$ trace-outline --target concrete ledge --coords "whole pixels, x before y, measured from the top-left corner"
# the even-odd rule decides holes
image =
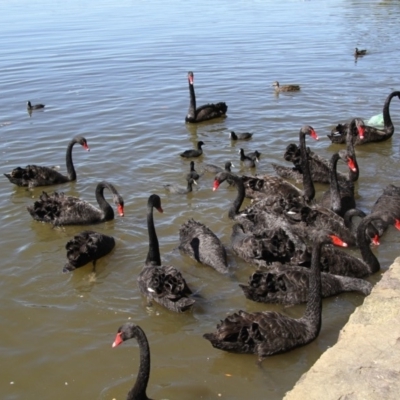
[[[340,332],[338,342],[321,356],[308,372],[303,375],[292,390],[286,393],[284,400],[391,400],[400,400],[400,258],[399,256],[375,286],[372,292],[356,310],[351,316],[348,322]]]

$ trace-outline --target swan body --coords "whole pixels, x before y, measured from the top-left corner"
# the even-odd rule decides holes
[[[111,206],[104,198],[104,189],[106,188],[111,191],[114,203],[117,207],[118,212],[120,216],[124,216],[124,203],[123,199],[113,185],[104,181],[98,184],[95,191],[96,199],[100,207],[100,210],[87,202],[76,197],[68,196],[61,192],[55,192],[49,196],[45,191],[40,197],[40,200],[36,201],[33,205],[27,207],[28,211],[35,220],[50,223],[54,225],[80,225],[100,223],[114,219],[114,212]]]
[[[65,183],[76,180],[76,172],[72,160],[72,149],[75,144],[76,143],[80,144],[85,150],[89,151],[86,139],[78,135],[69,142],[66,153],[66,160],[67,174],[66,176],[61,174],[53,168],[49,167],[33,165],[29,165],[24,168],[18,167],[8,174],[3,174],[8,178],[10,182],[18,186],[25,187],[31,187],[46,186]]]
[[[233,131],[231,131],[229,135],[231,140],[248,140],[252,138],[253,134],[248,132],[240,133],[237,134]]]
[[[300,86],[298,85],[289,84],[287,85],[280,85],[278,81],[275,81],[272,86],[274,87],[276,93],[277,92],[287,92],[300,91]]]
[[[186,223],[182,224],[179,231],[180,241],[179,249],[193,259],[203,264],[210,266],[221,273],[227,273],[228,271],[227,256],[226,251],[219,238],[207,227],[203,224],[192,219],[189,219]]]
[[[322,299],[321,292],[321,276],[319,263],[321,248],[325,243],[334,243],[338,245],[347,246],[338,237],[324,233],[315,240],[313,248],[311,273],[309,279],[309,294],[305,314],[299,319],[291,318],[276,312],[269,311],[249,313],[244,311],[240,311],[230,315],[218,324],[215,332],[203,334],[203,337],[211,342],[212,346],[218,349],[231,352],[257,354],[260,361],[270,355],[282,353],[307,344],[317,338],[321,328]]]
[[[308,302],[308,295],[309,279],[311,271],[303,267],[292,267],[290,266],[266,271],[258,270],[251,275],[247,285],[239,284],[244,293],[245,297],[256,302],[291,305]],[[321,272],[322,296],[324,298],[334,296],[344,292],[350,292],[355,291],[363,293],[365,295],[369,295],[372,289],[372,284],[365,280],[341,276]]]
[[[152,400],[147,397],[146,392],[150,374],[150,350],[148,341],[145,333],[139,326],[132,323],[126,323],[119,328],[115,339],[112,345],[113,348],[118,346],[127,340],[134,338],[137,340],[140,350],[140,358],[139,371],[134,385],[128,393],[127,400]]]
[[[197,149],[190,149],[185,151],[180,154],[181,157],[186,158],[198,157],[202,155],[203,153],[202,147],[204,144],[204,142],[202,141],[198,141],[197,145]]]
[[[115,246],[115,241],[113,237],[98,232],[90,231],[84,231],[76,235],[66,244],[67,256],[67,262],[63,268],[63,272],[69,272],[81,267],[92,261],[94,268],[98,259],[110,253]]]
[[[28,111],[30,111],[40,109],[42,109],[46,106],[42,104],[40,104],[32,105],[30,101],[27,102],[27,107]]]
[[[389,139],[393,136],[394,132],[394,128],[393,123],[390,116],[389,108],[392,98],[397,96],[400,100],[400,91],[394,91],[388,95],[386,99],[383,108],[384,129],[379,129],[375,127],[366,125],[364,133],[361,137],[360,135],[354,140],[354,145],[360,145],[372,142],[377,142],[384,141]],[[330,135],[328,136],[332,143],[345,143],[348,124],[339,124],[334,128],[333,128]]]
[[[194,88],[194,75],[192,71],[188,71],[188,79],[190,98],[190,103],[188,113],[185,119],[185,122],[190,123],[197,123],[217,118],[226,117],[226,114],[228,107],[225,102],[221,102],[214,104],[207,104],[196,108],[196,98]]]
[[[183,312],[190,309],[193,305],[195,300],[189,297],[192,293],[181,273],[174,266],[165,266],[161,264],[161,259],[158,240],[154,226],[153,211],[155,207],[159,212],[163,212],[161,205],[161,200],[158,195],[154,194],[149,197],[147,207],[147,222],[149,238],[149,249],[143,270],[140,273],[138,277],[138,283],[141,293],[149,300],[157,303],[174,312]]]
[[[391,184],[386,187],[381,195],[376,201],[371,209],[371,213],[383,213],[383,216],[380,221],[373,222],[378,230],[380,236],[387,229],[390,224],[392,218],[400,219],[400,187]]]

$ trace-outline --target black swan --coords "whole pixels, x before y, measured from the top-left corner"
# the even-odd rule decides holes
[[[27,107],[28,111],[30,111],[40,109],[42,109],[46,106],[42,104],[40,104],[32,105],[30,101],[27,102]]]
[[[114,203],[120,216],[124,216],[124,203],[123,199],[113,185],[104,181],[97,185],[95,193],[96,199],[100,207],[100,210],[87,202],[76,197],[68,196],[61,192],[55,192],[49,196],[45,191],[40,197],[40,200],[36,201],[33,205],[26,207],[33,218],[38,221],[51,223],[54,225],[79,225],[100,223],[114,219],[114,213],[113,209],[104,197],[104,189],[106,188],[111,191]]]
[[[349,168],[349,172],[345,174],[337,171],[337,177],[340,182],[354,182],[358,180],[359,172],[353,141],[357,134],[363,134],[364,130],[364,120],[356,118],[349,123],[346,135],[346,148],[349,155],[353,159],[356,172]],[[299,183],[302,182],[301,154],[300,149],[296,144],[292,143],[287,146],[284,156],[284,159],[293,163],[294,167],[288,167],[279,165],[272,163],[272,165],[278,175],[285,179],[292,179]],[[313,152],[307,149],[307,154],[309,165],[311,178],[314,183],[330,183],[330,177],[329,160],[324,158]]]
[[[125,341],[134,338],[137,340],[140,350],[140,357],[139,372],[138,372],[135,384],[132,389],[128,393],[127,400],[152,400],[147,397],[146,392],[150,374],[150,350],[147,338],[143,330],[139,326],[132,323],[126,323],[119,328],[115,339],[112,345],[113,349]]]
[[[225,102],[220,102],[216,104],[207,104],[200,107],[196,108],[196,98],[194,88],[194,76],[192,71],[188,71],[188,80],[190,96],[190,103],[188,113],[185,119],[185,122],[192,123],[196,123],[206,121],[217,118],[226,117],[226,114],[228,107]]]
[[[215,175],[213,186],[213,190],[217,190],[221,183],[229,179],[233,182],[237,190],[237,194],[228,212],[229,218],[237,220],[241,223],[250,216],[257,219],[254,223],[261,225],[261,229],[265,224],[266,228],[270,224],[268,214],[274,214],[271,218],[275,216],[283,216],[290,225],[290,229],[296,236],[307,237],[315,230],[328,230],[333,232],[337,235],[344,238],[349,245],[356,245],[356,239],[350,229],[345,226],[343,218],[339,216],[329,209],[317,206],[309,207],[305,205],[303,199],[295,195],[290,194],[284,195],[270,196],[255,203],[242,211],[239,211],[245,197],[245,186],[242,179],[234,175],[227,172],[222,172]],[[264,210],[268,212],[259,212]]]
[[[204,167],[203,172],[209,172],[214,174],[225,171],[230,172],[231,172],[231,168],[234,167],[233,163],[232,163],[229,161],[225,163],[224,168],[224,169],[218,166],[211,164],[205,164]]]
[[[372,208],[371,213],[383,213],[382,219],[375,222],[374,223],[379,232],[381,236],[390,224],[390,218],[400,219],[400,187],[390,184],[383,191],[380,197],[377,199]]]
[[[300,86],[299,85],[291,84],[284,85],[280,85],[278,81],[276,81],[272,84],[273,88],[274,86],[275,92],[289,92],[298,91],[300,90]]]
[[[98,259],[110,253],[115,246],[115,241],[113,237],[98,232],[90,231],[83,231],[76,235],[66,243],[67,257],[67,262],[63,268],[63,272],[69,272],[81,267],[92,261],[93,263],[93,268],[95,268],[97,259]]]
[[[308,296],[309,279],[311,271],[303,267],[288,267],[286,268],[278,268],[274,270],[258,270],[251,275],[247,285],[239,284],[243,291],[246,298],[257,302],[277,304],[293,305],[307,302]],[[321,272],[322,294],[323,298],[334,296],[344,292],[358,291],[365,295],[369,295],[372,289],[372,284],[362,279],[333,275],[333,274]]]
[[[233,140],[247,140],[252,138],[253,134],[248,132],[240,133],[237,134],[233,131],[231,131],[230,134],[230,139]]]
[[[300,151],[304,154],[301,159],[303,173],[302,177],[303,183],[303,191],[300,190],[295,186],[279,177],[268,175],[258,175],[255,177],[242,177],[246,190],[246,197],[248,197],[256,200],[273,195],[279,194],[284,197],[293,196],[305,197],[303,198],[307,201],[311,201],[315,195],[315,189],[311,178],[306,150],[305,137],[307,135],[311,136],[313,139],[318,140],[318,136],[315,131],[311,126],[303,126],[299,132]]]
[[[186,158],[198,157],[202,155],[203,153],[202,147],[204,144],[204,142],[202,141],[198,141],[197,145],[197,149],[193,149],[187,150],[181,153],[180,156]]]
[[[242,311],[230,315],[218,324],[216,332],[203,334],[203,337],[211,342],[212,346],[219,349],[231,352],[257,354],[260,361],[270,355],[282,353],[307,344],[317,338],[321,328],[322,299],[321,292],[321,277],[319,261],[321,253],[321,249],[324,244],[332,243],[341,246],[347,246],[342,240],[333,235],[329,235],[325,232],[320,232],[319,236],[315,239],[312,254],[312,260],[311,273],[309,277],[309,294],[306,309],[303,317],[298,319],[291,318],[272,311],[249,313]]]
[[[380,263],[372,251],[369,244],[369,238],[366,234],[369,225],[374,223],[384,218],[398,229],[400,229],[400,220],[391,217],[382,213],[373,213],[375,214],[370,214],[362,219],[357,228],[357,243],[361,254],[362,260],[349,254],[333,248],[329,246],[326,247],[322,253],[321,268],[322,271],[337,275],[348,276],[358,278],[362,278],[378,272],[380,268]]]
[[[329,208],[337,214],[343,217],[347,210],[356,208],[356,204],[354,194],[354,186],[352,182],[342,182],[340,185],[337,178],[337,165],[339,158],[346,163],[349,169],[356,173],[357,170],[353,158],[349,156],[346,150],[340,150],[340,151],[332,155],[329,166],[330,172],[330,187],[328,191],[324,192],[318,203],[324,207]]]
[[[200,177],[200,176],[195,169],[195,165],[194,161],[191,161],[190,164],[190,172],[186,175],[186,179],[188,180],[192,178],[193,180],[197,181]]]
[[[69,142],[66,153],[66,158],[67,176],[61,174],[53,168],[33,165],[29,165],[24,168],[18,167],[13,170],[10,174],[3,174],[8,178],[10,182],[18,186],[29,187],[46,186],[64,183],[76,180],[76,174],[72,159],[72,149],[75,143],[80,144],[85,150],[89,151],[86,139],[78,135]]]
[[[153,194],[148,198],[147,209],[147,223],[149,239],[149,249],[144,267],[138,277],[138,284],[141,292],[149,301],[153,300],[171,311],[179,312],[183,312],[190,309],[193,305],[195,300],[189,297],[192,293],[181,273],[174,266],[165,266],[161,265],[161,260],[158,240],[154,226],[153,213],[154,206],[159,212],[163,212],[161,205],[161,200],[158,195]]]
[[[354,56],[357,57],[366,55],[367,51],[366,49],[362,49],[360,50],[356,47],[354,52]]]
[[[182,224],[179,231],[180,241],[179,250],[200,263],[210,266],[219,272],[224,273],[228,272],[227,256],[226,251],[219,238],[207,227],[203,224],[192,219],[189,219],[186,223]]]
[[[400,100],[400,91],[395,91],[390,93],[386,99],[383,108],[384,129],[379,129],[372,126],[365,126],[365,131],[363,135],[360,135],[355,139],[354,144],[357,145],[365,144],[371,142],[378,142],[386,140],[392,137],[394,132],[394,127],[390,116],[389,109],[390,103],[393,97],[397,96]],[[332,143],[345,143],[346,138],[347,124],[338,124],[331,132],[328,136]]]
[[[185,194],[189,193],[193,191],[193,184],[197,185],[196,181],[192,178],[191,177],[187,177],[187,182],[188,182],[186,187],[178,184],[169,184],[163,185],[165,189],[171,193],[178,194]]]
[[[258,163],[258,158],[256,157],[253,158],[245,154],[243,149],[242,147],[239,151],[240,156],[240,160],[246,168],[255,168],[256,164],[257,161]]]

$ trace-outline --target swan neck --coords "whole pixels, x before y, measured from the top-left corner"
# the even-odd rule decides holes
[[[400,92],[396,91],[398,92],[393,92],[389,95],[385,101],[383,108],[383,114],[384,126],[385,130],[390,130],[394,129],[389,110],[389,108],[391,101],[394,96],[399,96]]]
[[[303,182],[303,188],[305,200],[309,202],[314,199],[315,195],[315,189],[314,184],[312,180],[308,158],[306,146],[305,132],[300,131],[299,137],[301,157],[301,164],[303,172],[302,176]]]
[[[369,272],[372,274],[380,270],[380,264],[377,258],[373,253],[366,238],[366,229],[369,223],[375,219],[379,218],[375,216],[369,216],[363,218],[359,224],[357,230],[357,243],[360,249],[361,255],[364,262],[366,263],[370,270]]]
[[[195,119],[196,117],[196,99],[195,94],[194,85],[189,82],[190,103],[189,106],[187,118],[190,119]]]
[[[77,177],[76,174],[72,159],[72,149],[76,142],[74,138],[68,145],[66,153],[66,160],[67,176],[69,181],[75,181]]]
[[[320,266],[321,250],[324,243],[318,240],[314,245],[312,251],[311,272],[309,278],[309,293],[307,305],[303,319],[305,319],[309,324],[310,328],[309,333],[312,337],[316,337],[319,333],[321,328],[322,301],[321,286],[321,275]]]
[[[229,218],[234,219],[239,213],[240,208],[244,200],[245,196],[245,188],[242,179],[236,176],[232,175],[232,178],[235,183],[235,185],[237,189],[237,195],[233,202],[231,207],[229,211]]]
[[[338,181],[337,176],[337,163],[339,159],[339,156],[336,152],[332,157],[329,164],[330,170],[330,186],[331,206],[331,210],[335,212],[336,214],[340,214],[341,210],[341,201],[340,190]]]
[[[161,260],[159,248],[159,244],[154,224],[153,213],[153,205],[148,205],[147,214],[147,222],[149,241],[149,249],[146,260],[146,265],[152,265],[161,266]]]
[[[113,209],[109,203],[105,200],[104,193],[104,188],[108,188],[114,195],[116,192],[115,188],[112,185],[105,182],[102,182],[97,185],[95,195],[100,208],[104,215],[102,219],[106,221],[114,219],[114,213]]]
[[[139,371],[137,376],[136,381],[133,387],[128,394],[127,400],[144,400],[148,399],[146,392],[150,374],[150,351],[148,342],[146,337],[143,331],[137,326],[137,331],[136,338],[139,345],[140,351],[140,360]]]

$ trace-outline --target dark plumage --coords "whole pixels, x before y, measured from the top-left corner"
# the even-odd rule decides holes
[[[214,104],[207,104],[200,107],[196,108],[196,98],[194,88],[194,76],[192,71],[188,71],[188,80],[190,96],[190,103],[188,113],[185,119],[186,122],[191,123],[196,123],[206,121],[217,118],[226,117],[226,114],[228,107],[225,102],[221,102]]]
[[[27,107],[28,111],[36,110],[41,109],[42,109],[46,106],[42,104],[40,104],[32,105],[30,101],[27,102]]]
[[[356,57],[363,56],[367,54],[367,50],[366,49],[362,49],[360,50],[356,47],[354,52],[354,56]]]
[[[53,194],[49,195],[44,191],[40,197],[40,200],[36,201],[33,205],[27,207],[28,211],[35,220],[50,223],[54,225],[79,225],[100,223],[114,219],[114,213],[113,209],[104,197],[104,187],[111,191],[114,203],[117,207],[118,212],[122,217],[124,214],[124,203],[123,199],[113,185],[104,181],[98,184],[95,191],[96,199],[100,207],[100,210],[87,202],[76,197],[68,196],[63,193],[54,192]]]
[[[258,163],[258,158],[256,157],[253,158],[245,154],[243,149],[241,148],[239,151],[240,156],[240,160],[243,164],[246,167],[251,168],[255,168],[256,164],[256,160]]]
[[[64,183],[77,180],[76,173],[72,159],[72,149],[75,144],[76,143],[80,144],[85,150],[89,151],[86,139],[78,135],[69,142],[66,153],[66,160],[67,176],[61,174],[53,168],[34,165],[29,165],[24,168],[18,167],[13,170],[10,174],[3,174],[8,178],[10,182],[18,186],[27,187],[47,186]]]
[[[366,125],[362,135],[360,133],[354,140],[354,145],[358,145],[365,144],[371,142],[378,142],[387,140],[393,136],[394,132],[394,126],[390,116],[389,108],[392,98],[396,96],[400,99],[400,91],[394,91],[388,95],[386,99],[383,108],[384,129],[379,129],[375,127]],[[330,135],[328,136],[332,143],[339,143],[337,144],[345,143],[346,139],[346,135],[348,128],[348,124],[347,123],[343,124],[339,124],[334,128],[332,130]]]
[[[168,309],[175,312],[183,312],[190,309],[196,301],[190,297],[192,293],[181,273],[173,266],[162,266],[158,240],[154,226],[153,213],[153,208],[156,208],[159,212],[163,212],[161,205],[161,200],[158,195],[154,194],[149,197],[147,207],[147,223],[149,239],[149,249],[143,270],[140,273],[138,277],[138,283],[141,293],[150,301],[154,301]]]
[[[207,227],[203,224],[192,219],[189,219],[186,223],[182,224],[179,231],[180,240],[179,249],[188,256],[200,263],[210,266],[219,272],[224,273],[228,272],[228,268],[226,251],[219,238]]]
[[[260,361],[270,355],[282,353],[307,344],[314,340],[319,334],[321,327],[322,300],[321,291],[321,276],[319,263],[322,245],[332,243],[343,246],[347,245],[338,238],[321,231],[320,236],[315,239],[313,248],[311,273],[309,279],[309,296],[304,316],[298,319],[291,318],[276,312],[269,311],[249,313],[242,311],[237,312],[228,316],[218,324],[215,333],[207,333],[202,336],[211,342],[212,346],[218,349],[231,352],[257,354]]]
[[[243,133],[239,133],[237,134],[233,131],[231,131],[230,134],[230,139],[233,140],[247,140],[252,138],[253,134],[248,132]]]
[[[185,158],[198,157],[202,155],[203,153],[202,147],[204,144],[204,142],[202,141],[198,141],[197,145],[197,149],[193,149],[187,150],[181,153],[180,156]]]
[[[134,385],[127,395],[127,400],[152,400],[147,397],[146,392],[150,374],[150,350],[147,338],[143,330],[139,326],[132,323],[126,323],[119,328],[115,339],[111,347],[116,347],[125,341],[134,338],[137,340],[140,350],[140,360],[139,371]]]
[[[113,237],[92,231],[83,231],[76,235],[66,244],[67,256],[67,262],[63,268],[63,272],[69,272],[85,265],[90,262],[93,262],[94,268],[98,259],[110,253],[115,246],[115,241]]]
[[[307,302],[308,296],[309,279],[311,271],[303,267],[284,267],[273,269],[269,269],[268,271],[258,270],[251,275],[247,285],[239,284],[243,291],[246,298],[257,302],[268,303],[292,305]],[[369,296],[373,286],[370,282],[360,279],[335,275],[328,273],[321,273],[322,283],[322,298],[334,296],[344,292],[357,291]]]
[[[187,180],[192,179],[196,181],[200,178],[200,176],[195,169],[195,165],[194,161],[191,161],[190,164],[190,171],[186,176],[186,178]]]
[[[211,164],[205,164],[204,167],[204,172],[209,172],[214,174],[225,171],[230,172],[231,172],[231,168],[235,166],[229,161],[225,163],[225,165],[224,169],[218,166]]]

